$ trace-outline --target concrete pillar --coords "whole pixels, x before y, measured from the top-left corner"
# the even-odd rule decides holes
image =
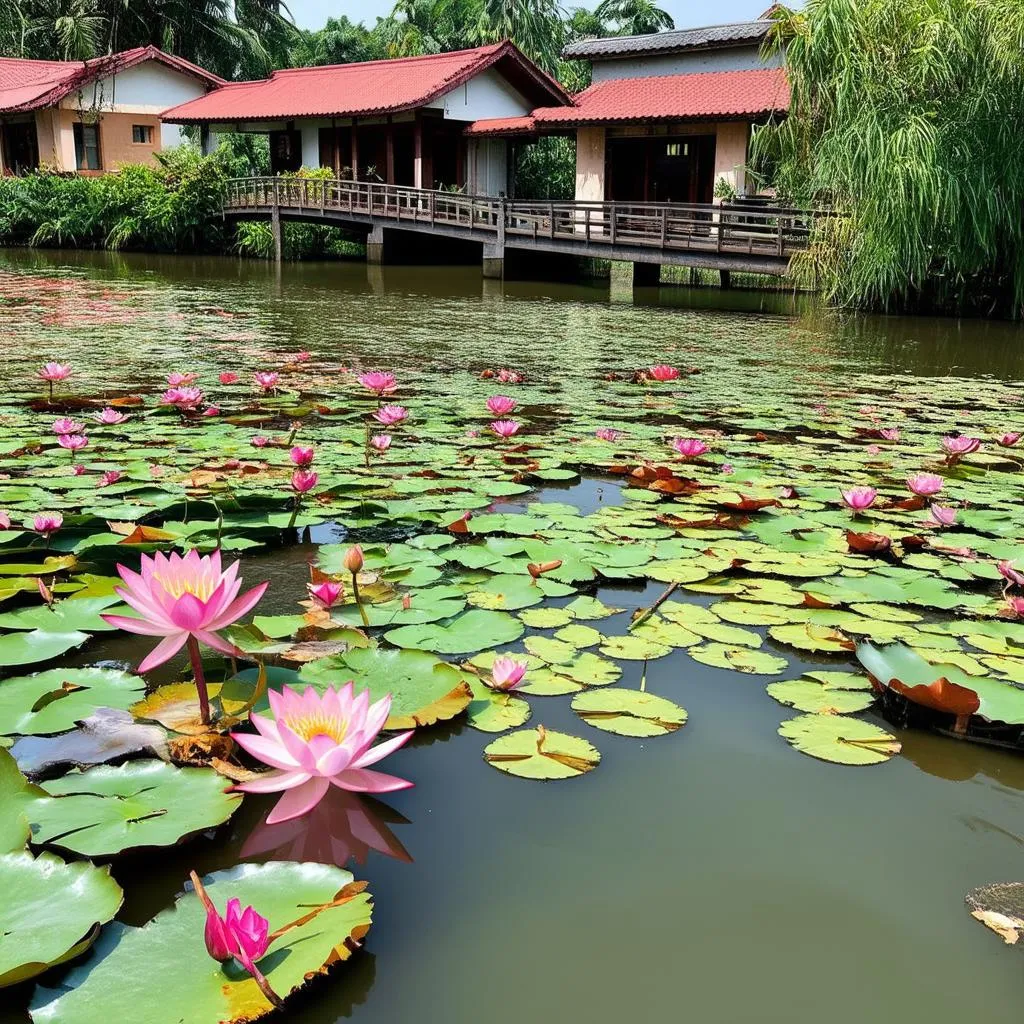
[[[657,287],[660,282],[660,274],[661,268],[660,264],[643,262],[633,262],[633,287]]]
[[[380,225],[375,225],[371,230],[367,238],[366,244],[367,264],[381,265],[384,261],[384,228]]]
[[[576,200],[605,201],[605,161],[606,131],[604,127],[579,127],[577,131],[575,195]]]
[[[723,178],[739,194],[744,192],[746,187],[744,168],[747,162],[750,125],[744,121],[717,123],[714,168],[714,181],[716,185]]]
[[[273,237],[274,249],[274,261],[279,264],[283,261],[283,229],[280,214],[280,206],[274,205],[271,212],[271,229]]]
[[[502,279],[504,272],[504,246],[496,243],[483,243],[482,275],[486,279]]]
[[[730,271],[723,268],[720,272],[720,287],[724,290],[731,288],[731,282]]]

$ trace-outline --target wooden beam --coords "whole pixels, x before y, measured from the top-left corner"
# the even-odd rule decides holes
[[[386,183],[389,185],[395,185],[395,165],[394,142],[394,129],[391,115],[388,114],[386,128]]]
[[[353,180],[359,180],[359,168],[358,161],[359,157],[358,144],[358,126],[357,119],[353,117],[351,128],[351,168]]]

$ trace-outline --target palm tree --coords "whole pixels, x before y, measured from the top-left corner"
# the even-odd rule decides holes
[[[440,52],[441,46],[434,34],[434,0],[398,0],[388,18],[379,20],[376,30],[388,57],[412,56]]]
[[[603,22],[617,25],[617,34],[628,35],[641,35],[674,29],[674,21],[668,13],[654,4],[651,0],[602,0],[594,14]]]
[[[544,68],[551,70],[555,68],[564,38],[564,29],[558,0],[481,0],[474,31],[477,41],[484,43],[510,39],[529,56]]]

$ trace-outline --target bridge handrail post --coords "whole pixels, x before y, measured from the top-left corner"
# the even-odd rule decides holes
[[[507,208],[505,197],[499,200],[497,211],[496,242],[503,254],[506,238],[506,230]]]

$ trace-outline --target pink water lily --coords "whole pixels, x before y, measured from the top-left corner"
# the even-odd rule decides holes
[[[929,508],[929,518],[927,525],[941,528],[952,526],[956,521],[958,513],[955,509],[938,505],[934,503]]]
[[[486,404],[487,408],[491,414],[497,417],[504,417],[513,412],[518,404],[517,400],[507,396],[498,394],[492,396],[487,399]]]
[[[595,430],[595,437],[603,441],[614,443],[618,441],[622,436],[622,432],[616,429],[608,427],[602,427]]]
[[[375,450],[381,453],[385,452],[390,448],[392,441],[391,435],[385,434],[375,434],[370,439],[370,444]]]
[[[707,453],[710,449],[709,444],[698,438],[675,438],[671,443],[672,448],[684,459],[690,459],[695,458]]]
[[[221,412],[220,407],[211,405],[202,411],[202,416],[207,418],[219,416]]]
[[[908,477],[906,483],[909,489],[916,495],[923,497],[929,497],[942,491],[945,485],[944,479],[937,474],[919,473]]]
[[[497,436],[507,439],[515,435],[520,429],[521,425],[516,420],[498,420],[490,423],[490,428]]]
[[[77,464],[72,466],[72,471],[74,476],[80,476],[84,475],[86,471],[86,467],[81,464]]]
[[[12,524],[9,514],[5,511],[0,511],[0,530],[7,530],[11,528]]]
[[[880,437],[884,440],[892,442],[897,442],[900,438],[900,432],[898,428],[880,428],[879,433]]]
[[[502,383],[512,383],[517,384],[523,381],[523,375],[517,371],[505,368],[500,368],[496,378]]]
[[[998,445],[1005,447],[1013,447],[1018,443],[1023,435],[1019,432],[1006,432],[997,439]]]
[[[303,363],[309,361],[311,357],[311,353],[308,351],[301,351],[297,353],[296,352],[293,358],[296,363]]]
[[[69,417],[62,417],[55,420],[50,428],[55,435],[73,435],[82,433],[85,429],[85,424]]]
[[[680,372],[677,368],[663,364],[657,364],[649,368],[648,375],[657,382],[667,382],[675,380],[679,378]]]
[[[402,733],[374,747],[374,743],[387,720],[391,705],[390,693],[371,705],[369,689],[354,695],[352,681],[339,688],[329,687],[321,696],[310,686],[302,694],[285,686],[281,692],[268,692],[273,720],[251,712],[250,719],[259,735],[232,733],[234,740],[246,751],[275,770],[258,779],[240,784],[236,788],[247,793],[284,793],[267,820],[268,824],[290,820],[308,812],[322,799],[331,785],[354,792],[385,793],[411,787],[413,783],[368,768],[402,746],[412,735],[412,731]]]
[[[127,421],[130,417],[111,407],[106,407],[100,412],[93,414],[93,419],[99,423],[105,425],[118,425]]]
[[[237,373],[229,371],[219,373],[218,379],[221,384],[228,385],[235,383],[240,379]]]
[[[1024,597],[1009,595],[1007,598],[1007,611],[1016,618],[1024,618]]]
[[[735,469],[731,463],[726,462],[721,464],[720,468],[720,472],[723,474],[730,475],[734,473]]]
[[[103,473],[96,487],[106,487],[118,482],[122,477],[122,472],[115,470],[110,470]]]
[[[79,451],[88,445],[88,438],[80,434],[61,434],[57,439],[60,446],[72,452]]]
[[[270,443],[270,439],[264,436],[259,435],[251,437],[250,444],[256,448],[264,448]]]
[[[115,588],[115,593],[139,614],[140,618],[109,614],[101,616],[108,624],[131,633],[163,638],[138,667],[138,672],[144,673],[167,661],[187,643],[199,696],[202,722],[209,724],[209,706],[199,647],[199,642],[227,655],[238,655],[237,649],[219,636],[218,632],[235,622],[255,607],[267,589],[268,582],[261,583],[239,597],[238,561],[223,570],[219,549],[204,557],[193,549],[183,556],[174,551],[169,557],[158,551],[153,557],[142,554],[140,574],[119,563],[116,568],[126,586]]]
[[[1024,570],[1018,570],[1010,560],[1002,560],[997,563],[997,569],[1002,577],[1006,580],[1008,585],[1012,585],[1024,587]]]
[[[358,377],[358,381],[364,388],[381,396],[394,392],[397,388],[397,382],[392,372],[372,371],[363,374]]]
[[[198,374],[194,372],[172,372],[165,377],[170,388],[175,388],[193,385],[198,378]]]
[[[527,666],[525,662],[502,656],[495,659],[492,665],[490,677],[486,677],[482,680],[493,689],[505,692],[511,691],[519,685],[526,674]]]
[[[334,606],[344,596],[344,589],[343,584],[331,581],[325,581],[318,584],[307,584],[308,591],[313,600],[324,609],[328,609]]]
[[[854,513],[858,513],[871,507],[877,499],[878,493],[876,489],[868,486],[860,486],[841,491],[842,500]]]
[[[317,485],[318,475],[316,472],[303,469],[296,469],[293,473],[291,479],[291,486],[297,495],[305,494]]]
[[[294,446],[290,451],[289,456],[292,463],[297,466],[302,468],[310,466],[314,460],[315,455],[315,451],[313,447],[303,446]]]
[[[277,387],[279,380],[279,374],[276,372],[261,371],[254,373],[254,382],[265,393],[274,391]]]
[[[981,445],[980,439],[974,437],[960,436],[947,436],[942,438],[941,445],[947,456],[946,462],[953,465],[964,456],[978,450]]]
[[[202,390],[196,387],[184,386],[186,387],[172,387],[165,391],[161,397],[160,404],[169,405],[184,411],[194,411],[203,401],[204,396]]]
[[[55,362],[47,362],[41,369],[37,371],[38,378],[51,384],[65,380],[71,375],[71,369],[70,365],[62,364]]]
[[[404,407],[397,405],[384,405],[373,414],[374,419],[385,426],[391,426],[400,423],[406,419],[408,415],[408,410]]]
[[[64,520],[62,514],[55,512],[37,514],[31,522],[30,528],[47,539],[61,528]]]

